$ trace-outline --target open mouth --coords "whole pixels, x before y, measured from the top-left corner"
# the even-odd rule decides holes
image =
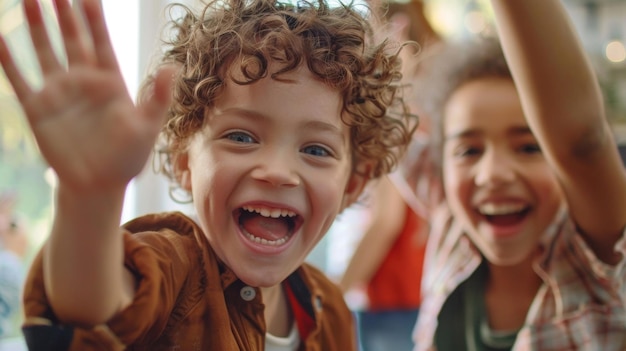
[[[245,206],[237,210],[236,214],[239,226],[245,236],[251,241],[258,244],[270,246],[279,246],[285,244],[297,230],[300,226],[302,221],[301,216],[290,210],[266,207],[262,206]]]
[[[478,212],[485,217],[486,221],[493,225],[505,226],[508,225],[514,225],[522,221],[531,210],[530,206],[523,204],[486,204],[478,207]]]

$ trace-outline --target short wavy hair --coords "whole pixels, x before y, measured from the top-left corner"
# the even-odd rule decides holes
[[[409,142],[418,120],[409,111],[402,97],[399,51],[404,45],[386,40],[379,43],[373,43],[374,33],[367,16],[371,13],[365,5],[343,4],[331,6],[323,0],[301,1],[296,4],[282,3],[275,0],[214,0],[206,4],[198,14],[182,4],[171,5],[170,11],[181,9],[184,15],[169,22],[173,35],[164,42],[166,49],[155,67],[174,64],[180,68],[174,79],[173,99],[157,148],[159,164],[155,167],[177,184],[173,162],[178,153],[184,151],[187,139],[203,126],[205,110],[212,107],[227,78],[237,84],[251,84],[268,76],[279,81],[281,74],[294,70],[303,64],[319,79],[342,95],[342,121],[349,126],[354,172],[360,163],[368,162],[367,177],[375,178],[389,172],[394,168]],[[139,99],[145,98],[154,82],[154,75],[149,75],[140,90]],[[280,70],[271,73],[268,68],[272,62],[279,63]]]
[[[419,62],[419,72],[413,81],[414,87],[414,100],[421,110],[432,122],[432,130],[429,140],[430,144],[430,158],[433,168],[441,178],[442,173],[443,135],[444,112],[449,99],[456,90],[466,83],[483,78],[496,78],[513,79],[499,41],[497,37],[491,36],[479,36],[465,39],[452,39],[438,43],[424,53]]]

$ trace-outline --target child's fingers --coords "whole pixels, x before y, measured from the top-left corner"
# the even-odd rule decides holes
[[[80,28],[76,13],[72,8],[68,0],[55,0],[54,3],[57,15],[59,27],[61,31],[69,65],[81,62],[85,62],[89,60],[89,56],[84,43],[81,39]]]
[[[18,99],[22,102],[25,100],[26,96],[30,95],[32,91],[29,85],[25,80],[16,65],[2,36],[0,36],[0,63],[4,70],[5,74],[7,78],[11,84],[15,92]]]
[[[96,57],[100,66],[108,69],[119,70],[119,68],[109,35],[101,6],[96,1],[90,0],[83,0],[82,2],[85,15],[91,34]]]
[[[140,106],[143,116],[148,119],[161,120],[165,117],[165,114],[170,103],[172,94],[171,90],[172,86],[172,78],[176,71],[175,66],[167,66],[160,69],[156,74],[153,84],[152,90],[149,94],[149,96],[146,100],[142,102]]]
[[[52,48],[45,25],[38,0],[24,0],[24,9],[28,22],[32,41],[44,76],[60,68],[60,64]]]

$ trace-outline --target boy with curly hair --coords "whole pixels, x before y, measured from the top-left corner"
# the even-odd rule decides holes
[[[147,80],[137,105],[128,96],[107,33],[101,9],[95,0],[80,1],[90,36],[81,36],[78,18],[66,0],[54,0],[67,58],[67,66],[59,62],[50,44],[37,0],[24,0],[25,11],[44,80],[42,88],[32,89],[18,70],[4,42],[0,39],[0,61],[21,103],[42,153],[59,178],[52,234],[34,262],[26,285],[24,332],[31,350],[354,350],[353,324],[339,288],[303,260],[326,232],[337,214],[357,199],[367,181],[391,170],[410,138],[412,120],[399,94],[400,65],[397,52],[388,42],[373,44],[367,18],[353,6],[330,7],[324,0],[287,5],[272,0],[212,1],[198,14],[179,4],[186,16],[172,22],[174,34],[157,69]],[[164,173],[192,196],[197,220],[176,212],[145,215],[119,227],[126,184],[143,169],[160,131]]]

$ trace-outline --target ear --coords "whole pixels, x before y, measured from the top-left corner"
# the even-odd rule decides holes
[[[175,156],[173,164],[175,177],[181,188],[191,193],[191,172],[189,168],[189,157],[187,151],[182,152]]]
[[[362,193],[368,183],[370,179],[368,174],[370,174],[369,169],[369,165],[363,164],[355,170],[352,173],[347,183],[344,195],[342,204],[341,211],[353,204],[359,197]]]

